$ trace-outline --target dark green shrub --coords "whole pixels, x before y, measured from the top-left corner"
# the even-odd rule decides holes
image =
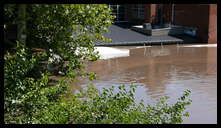
[[[173,105],[166,104],[166,97],[161,99],[156,106],[145,106],[142,102],[135,105],[134,98],[135,87],[131,86],[131,90],[127,91],[124,86],[119,87],[119,93],[113,93],[114,88],[106,89],[99,93],[93,86],[89,86],[89,90],[84,90],[77,94],[71,93],[67,88],[69,83],[82,69],[83,60],[95,61],[98,57],[94,50],[93,42],[99,40],[106,40],[101,34],[107,31],[108,26],[112,23],[112,16],[110,16],[111,10],[108,9],[107,5],[81,5],[77,4],[69,5],[38,5],[27,5],[27,15],[26,19],[27,25],[27,44],[28,48],[18,43],[15,54],[9,54],[4,57],[5,64],[4,69],[4,123],[44,123],[48,124],[59,123],[113,123],[143,123],[150,124],[173,123],[182,123],[182,117],[189,114],[183,114],[186,105],[190,104],[190,101],[185,101],[190,92],[186,91],[182,97]],[[68,61],[67,66],[62,71],[64,78],[53,85],[49,87],[49,76],[48,69],[41,66],[42,61],[49,61],[55,55],[59,55],[62,62]],[[6,5],[4,9],[7,23],[17,23],[16,14],[17,5]],[[38,46],[46,51],[34,54],[29,49]],[[96,78],[96,74],[92,73],[88,73],[91,80]],[[63,64],[52,61],[52,64]]]
[[[4,98],[5,104],[4,102],[5,122],[8,123],[27,123],[31,122],[33,116],[38,109],[42,109],[53,101],[58,100],[57,97],[61,94],[63,94],[66,89],[64,85],[65,85],[63,81],[56,85],[52,87],[48,87],[48,76],[47,72],[41,72],[40,67],[38,67],[39,63],[39,59],[41,56],[36,55],[28,54],[28,50],[21,44],[19,42],[16,50],[16,54],[12,55],[8,55],[4,57],[5,62],[4,69]],[[39,76],[35,74],[42,74]]]
[[[48,123],[60,123],[89,124],[173,124],[182,123],[182,118],[189,115],[186,111],[184,114],[185,107],[191,103],[191,100],[186,100],[186,98],[190,93],[190,91],[185,91],[183,95],[178,100],[175,104],[169,106],[166,102],[167,97],[162,97],[159,101],[155,106],[145,105],[141,102],[138,104],[135,103],[134,98],[135,86],[130,86],[130,90],[126,91],[125,86],[120,86],[117,93],[113,93],[114,87],[107,89],[103,89],[100,93],[91,84],[88,89],[81,92],[73,95],[70,99],[66,100],[61,100],[64,101],[57,104],[59,105],[52,106],[47,109],[43,110],[40,115],[35,122]]]
[[[184,113],[185,106],[190,104],[191,100],[185,100],[191,91],[185,91],[175,104],[169,106],[166,102],[167,97],[163,97],[155,106],[145,105],[141,102],[140,104],[136,104],[134,98],[135,86],[132,86],[128,92],[123,85],[119,87],[119,92],[114,93],[114,87],[107,89],[103,89],[101,93],[91,85],[87,89],[74,94],[67,90],[67,86],[70,79],[61,80],[53,86],[48,86],[49,77],[47,73],[42,74],[41,77],[35,77],[27,75],[38,63],[40,57],[29,54],[28,55],[26,50],[22,45],[18,44],[17,53],[11,57],[10,55],[5,57],[4,90],[4,98],[5,102],[4,107],[4,119],[5,123],[45,123],[49,124],[58,123],[111,123],[109,124],[118,123],[133,123],[158,124],[181,123],[183,116],[188,116],[188,113]]]

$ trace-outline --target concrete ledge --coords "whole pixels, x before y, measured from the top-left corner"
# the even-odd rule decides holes
[[[129,56],[129,50],[127,49],[121,49],[106,47],[95,47],[95,51],[98,51],[100,56],[100,59],[107,59],[121,57],[125,57]]]
[[[139,26],[135,26],[131,27],[131,30],[133,30],[137,32],[139,32],[146,35],[152,36],[156,36],[169,35],[179,35],[184,34],[184,29],[181,27],[171,27],[165,28],[149,29],[144,29],[141,25]]]
[[[159,41],[155,40],[157,41],[145,41],[131,42],[122,42],[108,43],[95,43],[96,46],[121,46],[119,45],[123,46],[136,45],[159,45],[172,44],[176,44],[180,43],[178,44],[185,43],[181,40],[173,40],[163,41],[157,40]]]
[[[141,26],[134,26],[130,29],[133,30],[134,30],[134,31],[142,33],[146,35],[152,35],[152,33],[151,29],[145,29],[141,27],[143,26],[139,27]]]

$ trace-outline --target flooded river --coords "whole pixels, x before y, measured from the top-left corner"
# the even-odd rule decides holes
[[[184,90],[188,89],[192,91],[190,97],[192,100],[192,104],[186,108],[190,113],[190,118],[185,118],[183,123],[198,123],[202,124],[209,123],[217,123],[217,47],[213,45],[191,45],[178,45],[156,46],[149,46],[143,47],[141,46],[111,47],[119,50],[128,51],[128,55],[106,59],[101,59],[95,62],[89,63],[87,65],[87,71],[94,72],[98,75],[98,79],[91,82],[99,89],[114,86],[118,86],[122,84],[127,85],[133,84],[138,85],[136,92],[136,101],[142,99],[149,104],[154,104],[159,97],[163,96],[167,96],[171,97],[168,102],[174,103],[178,97],[180,97]],[[77,83],[84,87],[89,81],[85,80],[82,80]]]

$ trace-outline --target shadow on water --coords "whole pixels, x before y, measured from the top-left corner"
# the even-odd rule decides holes
[[[168,45],[166,46],[156,46],[138,47],[134,46],[126,47],[114,47],[120,49],[129,49],[129,56],[116,58],[106,59],[99,60],[95,62],[87,64],[87,71],[94,72],[99,76],[97,80],[91,82],[99,89],[106,87],[117,86],[122,84],[129,85],[132,83],[138,86],[136,93],[136,100],[144,99],[145,103],[152,104],[160,97],[166,95],[171,97],[168,103],[174,103],[184,90],[188,89],[192,91],[190,98],[194,101],[187,109],[190,113],[190,117],[184,120],[184,123],[217,123],[217,47],[193,47],[190,45]],[[77,83],[82,86],[83,86],[90,81],[85,80],[81,80]]]

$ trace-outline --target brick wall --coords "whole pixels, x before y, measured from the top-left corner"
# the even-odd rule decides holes
[[[147,10],[148,14],[147,12],[148,15],[146,17],[146,22],[153,23],[157,22],[156,21],[156,15],[157,17],[156,12],[157,12],[156,8],[157,10],[157,5],[155,4],[150,4],[147,6],[146,7],[148,11]]]
[[[209,4],[176,4],[175,7],[175,17],[174,15],[175,24],[180,25],[186,26],[189,27],[196,27],[197,29],[197,35],[202,41],[203,42],[207,42],[208,40],[208,36],[209,18]]]
[[[174,23],[177,25],[181,25],[187,27],[192,27],[197,29],[196,33],[198,38],[201,39],[202,42],[217,43],[217,5],[215,4],[173,4],[175,5],[174,10],[175,14],[174,15]],[[160,5],[162,8],[163,12],[162,16],[164,17],[163,22],[168,24],[172,22],[172,4],[145,4],[145,18],[143,19],[139,19],[133,18],[132,13],[133,4],[128,4],[126,10],[125,9],[126,16],[126,20],[140,24],[149,22],[154,23],[158,23],[159,20],[157,15],[158,15],[157,9]]]
[[[217,43],[217,4],[212,4],[210,5],[209,20],[209,34],[208,34],[209,36],[208,43]]]

